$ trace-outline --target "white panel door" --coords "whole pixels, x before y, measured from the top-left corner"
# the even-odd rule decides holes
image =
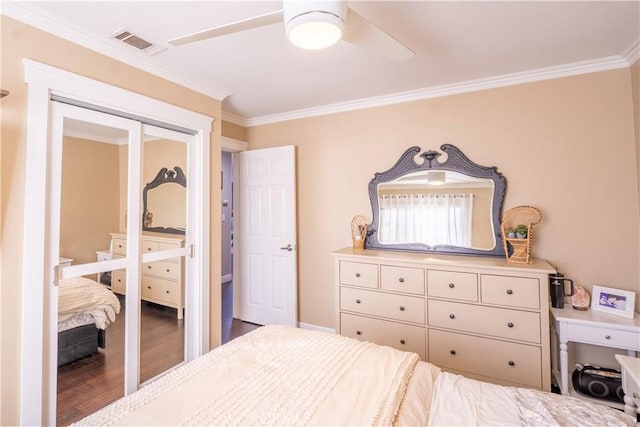
[[[275,324],[297,325],[297,271],[296,228],[295,171],[295,146],[284,146],[275,148],[247,151],[238,153],[238,190],[239,198],[236,208],[238,219],[235,230],[238,243],[237,248],[239,255],[239,278],[236,289],[239,294],[240,308],[239,319],[260,325]]]

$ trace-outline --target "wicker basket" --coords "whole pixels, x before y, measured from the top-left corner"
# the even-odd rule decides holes
[[[531,252],[533,240],[533,226],[539,224],[543,215],[541,211],[537,208],[529,206],[518,206],[507,211],[503,214],[503,218],[501,226],[501,232],[505,254],[509,262],[528,264],[534,262],[531,256]],[[514,229],[523,225],[526,229],[526,236],[514,237],[509,237],[507,230]]]
[[[365,239],[367,235],[367,228],[366,219],[361,215],[357,215],[352,219],[351,226],[351,234],[353,245],[353,249],[360,250],[364,250],[364,245]]]

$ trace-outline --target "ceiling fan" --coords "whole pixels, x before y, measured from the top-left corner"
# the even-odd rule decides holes
[[[413,57],[415,53],[372,23],[347,6],[347,1],[309,0],[283,0],[283,9],[174,38],[168,41],[174,45],[180,45],[268,25],[284,21],[287,36],[294,45],[308,49],[320,49],[330,46],[340,39],[398,61],[403,61]]]

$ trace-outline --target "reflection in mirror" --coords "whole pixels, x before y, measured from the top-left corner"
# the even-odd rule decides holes
[[[440,245],[448,245],[487,250],[496,247],[495,236],[491,220],[494,185],[490,179],[472,177],[458,172],[439,170],[411,172],[389,182],[380,183],[377,188],[380,211],[378,230],[379,241],[384,244],[401,243],[420,243],[431,246]]]
[[[159,375],[184,361],[185,353],[184,349],[185,331],[184,317],[185,267],[182,257],[146,263],[142,266],[140,337],[140,381],[143,383]],[[143,253],[180,247],[184,245],[184,237],[186,226],[186,185],[187,147],[186,143],[167,139],[159,139],[150,135],[144,135],[143,183],[146,184],[143,191],[143,212],[148,214],[143,216]]]
[[[143,230],[179,234],[184,234],[186,229],[186,214],[187,210],[186,191],[186,144],[181,142],[163,139],[154,139],[146,136],[144,149],[145,153],[143,177],[146,184],[143,193],[143,216],[142,220]]]
[[[126,131],[105,126],[73,120],[65,118],[62,158],[61,206],[60,219],[60,256],[71,259],[74,265],[95,262],[97,251],[110,250],[110,233],[118,229],[120,201],[119,171],[122,152],[126,166],[126,147],[128,135]]]
[[[419,147],[412,147],[405,152],[391,169],[376,174],[368,186],[373,214],[373,219],[366,242],[368,248],[484,255],[503,255],[499,229],[502,204],[506,187],[506,179],[493,167],[483,167],[472,162],[454,146],[446,144],[440,148],[447,154],[446,160],[439,163],[438,158],[441,154],[435,151],[427,151],[419,155],[422,161],[416,162],[417,154],[421,151]]]
[[[98,274],[61,280],[58,289],[58,316],[57,425],[68,425],[120,398],[124,393],[124,321],[123,300],[110,291],[111,271],[103,271]],[[128,132],[121,129],[65,118],[63,131],[60,214],[60,265],[78,265],[111,259],[110,246],[110,233],[118,230],[120,218],[120,161],[127,163]]]

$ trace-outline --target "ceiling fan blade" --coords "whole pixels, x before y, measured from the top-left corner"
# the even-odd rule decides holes
[[[246,30],[277,23],[283,21],[283,10],[278,10],[276,11],[227,24],[178,37],[169,40],[168,42],[176,46],[215,37]]]
[[[398,61],[404,61],[414,56],[414,52],[408,48],[366,19],[349,8],[348,11],[347,21],[342,39],[355,45],[366,48],[379,54]]]

